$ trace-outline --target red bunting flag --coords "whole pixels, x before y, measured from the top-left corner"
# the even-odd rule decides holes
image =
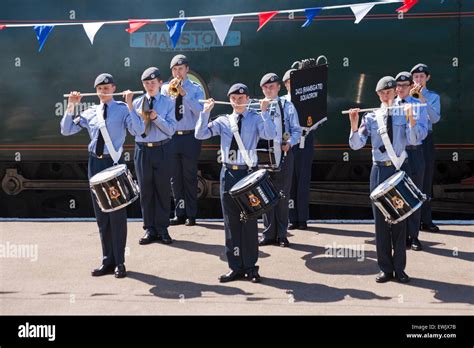
[[[276,15],[280,12],[278,11],[268,11],[270,12],[265,12],[259,13],[259,28],[256,30],[258,31],[268,22]]]
[[[2,29],[6,28],[6,25],[0,25],[0,30],[4,30]]]
[[[138,30],[142,27],[149,23],[151,21],[139,20],[129,20],[129,28],[125,29],[129,34],[133,33]]]
[[[407,13],[413,6],[417,4],[418,0],[404,0],[404,5],[400,7],[396,10],[398,12]]]

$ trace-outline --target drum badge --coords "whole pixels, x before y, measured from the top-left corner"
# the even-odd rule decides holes
[[[313,121],[312,116],[308,116],[307,119],[307,127],[311,127],[313,125]]]
[[[258,197],[253,194],[251,194],[248,196],[250,204],[253,207],[259,206],[261,203],[261,202]]]
[[[399,196],[395,196],[391,198],[392,205],[397,209],[402,209],[404,206],[404,202]]]
[[[109,194],[112,200],[113,199],[117,199],[121,195],[119,191],[113,186],[112,185],[109,189]]]

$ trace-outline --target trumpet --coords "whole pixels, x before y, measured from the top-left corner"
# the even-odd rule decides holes
[[[179,92],[178,87],[182,85],[183,80],[179,78],[176,78],[170,81],[168,88],[168,93],[171,97],[176,98],[179,94]]]
[[[421,90],[423,87],[423,85],[415,85],[415,87],[414,88],[410,90],[410,96],[414,97],[412,98],[420,99],[421,95]]]

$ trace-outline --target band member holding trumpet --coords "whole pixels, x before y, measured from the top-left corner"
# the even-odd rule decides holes
[[[282,160],[279,171],[275,171],[270,173],[271,178],[277,190],[282,190],[284,194],[284,198],[279,201],[277,205],[263,216],[264,226],[263,236],[259,243],[260,246],[273,244],[277,244],[283,247],[289,247],[289,242],[287,236],[289,209],[289,198],[292,181],[294,158],[291,148],[298,143],[301,133],[297,111],[291,102],[278,96],[279,92],[281,88],[279,76],[273,73],[267,73],[261,78],[260,85],[266,98],[271,100],[274,105],[274,120],[277,132],[277,137],[272,140],[278,146],[280,146],[283,153]]]
[[[219,277],[219,282],[228,282],[244,278],[256,283],[261,281],[256,264],[258,257],[258,232],[256,220],[240,221],[240,209],[230,196],[229,191],[238,181],[245,177],[251,169],[246,165],[246,161],[251,161],[253,168],[257,163],[256,146],[260,138],[268,140],[276,137],[275,125],[270,118],[268,111],[269,100],[265,99],[260,102],[262,114],[246,109],[249,102],[249,89],[243,84],[239,83],[232,85],[227,94],[233,107],[233,114],[221,116],[209,123],[209,115],[215,103],[213,99],[208,99],[204,105],[204,109],[201,113],[196,125],[195,135],[197,139],[204,140],[216,135],[221,135],[221,150],[223,161],[223,166],[220,178],[220,195],[224,219],[225,237],[225,250],[230,271],[226,274]],[[232,132],[231,121],[235,123],[235,129],[240,135],[243,145],[248,156],[242,153]]]
[[[91,140],[88,146],[89,155],[88,168],[88,175],[89,179],[98,173],[114,164],[99,127],[103,125],[98,121],[103,117],[114,148],[121,149],[125,141],[127,128],[133,136],[141,135],[146,127],[140,118],[132,112],[132,93],[128,91],[124,92],[126,103],[116,101],[109,95],[115,92],[116,86],[112,75],[104,73],[97,76],[94,85],[101,104],[88,108],[79,115],[75,114],[75,106],[81,101],[81,93],[72,91],[69,95],[67,109],[61,120],[61,133],[66,136],[73,135],[85,128],[88,132]],[[92,271],[92,276],[100,276],[115,273],[115,277],[122,278],[126,276],[125,259],[125,250],[127,235],[127,220],[126,209],[122,209],[109,213],[102,212],[93,196],[92,198],[94,210],[98,225],[103,254],[101,266]]]
[[[145,70],[141,77],[142,83],[147,93],[133,101],[133,114],[142,116],[147,126],[145,132],[136,136],[135,159],[135,167],[140,188],[140,199],[144,225],[145,235],[139,240],[139,244],[144,245],[157,241],[166,244],[171,244],[172,240],[168,232],[170,209],[170,187],[169,183],[172,173],[170,163],[172,155],[171,140],[176,128],[176,121],[174,117],[174,102],[166,96],[159,94],[162,83],[159,68],[151,67]]]
[[[354,151],[364,147],[369,136],[371,139],[373,164],[370,177],[370,192],[396,172],[395,164],[389,155],[390,149],[386,149],[381,136],[379,132],[387,132],[397,160],[400,163],[406,155],[405,150],[406,143],[414,143],[422,137],[423,129],[417,123],[413,115],[411,104],[406,104],[402,117],[396,115],[392,110],[386,108],[391,107],[396,96],[396,80],[390,76],[385,76],[377,82],[376,91],[382,104],[379,110],[367,113],[363,118],[359,127],[359,109],[353,109],[349,110],[351,129],[349,144]],[[394,278],[393,272],[395,272],[395,277],[399,282],[406,283],[411,279],[404,271],[406,264],[406,223],[403,221],[397,224],[391,225],[386,222],[382,213],[372,203],[375,222],[377,260],[381,271],[376,277],[376,281],[380,283],[386,282]],[[377,117],[379,120],[382,114],[384,124],[379,127]],[[401,168],[406,168],[408,164],[405,160]]]
[[[194,131],[197,120],[202,109],[202,104],[197,101],[204,98],[204,93],[201,86],[188,78],[189,67],[188,58],[180,53],[171,60],[170,67],[172,72],[173,78],[169,83],[164,85],[161,93],[170,96],[175,99],[175,116],[177,123],[176,131],[172,139],[171,145],[173,150],[172,161],[173,172],[171,182],[175,205],[175,218],[170,221],[170,225],[177,225],[184,224],[187,226],[194,226],[197,213],[197,184],[198,160],[201,149],[201,141],[194,137]]]
[[[425,161],[425,169],[422,190],[427,195],[432,196],[433,180],[435,160],[435,148],[433,138],[433,124],[439,123],[440,117],[440,96],[436,93],[427,89],[427,82],[430,80],[431,76],[427,65],[421,63],[414,66],[411,71],[415,85],[410,94],[422,102],[427,104],[426,108],[428,117],[428,135],[422,144]],[[439,232],[439,227],[434,224],[432,220],[431,202],[428,200],[423,203],[421,214],[421,230],[431,232]]]
[[[409,93],[413,86],[413,80],[412,75],[408,72],[404,71],[399,73],[395,78],[397,83],[396,91],[398,96],[395,100],[394,105],[403,105],[406,103],[414,104],[413,115],[418,125],[423,128],[423,132],[420,138],[415,143],[406,145],[410,172],[409,175],[418,188],[423,188],[423,177],[425,169],[425,164],[423,150],[421,146],[423,139],[425,139],[428,131],[428,120],[426,112],[426,107],[416,107],[421,101],[412,97]],[[419,234],[421,214],[421,209],[417,209],[412,215],[407,218],[407,248],[417,251],[422,250],[422,245],[418,238]]]

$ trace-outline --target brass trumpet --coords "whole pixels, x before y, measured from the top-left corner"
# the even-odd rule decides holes
[[[178,87],[182,85],[183,80],[179,78],[172,79],[168,86],[168,93],[171,97],[176,98],[179,94],[179,92]]]
[[[414,88],[410,90],[410,96],[414,97],[412,98],[420,99],[421,95],[421,89],[424,87],[421,85],[415,85],[415,87]]]

